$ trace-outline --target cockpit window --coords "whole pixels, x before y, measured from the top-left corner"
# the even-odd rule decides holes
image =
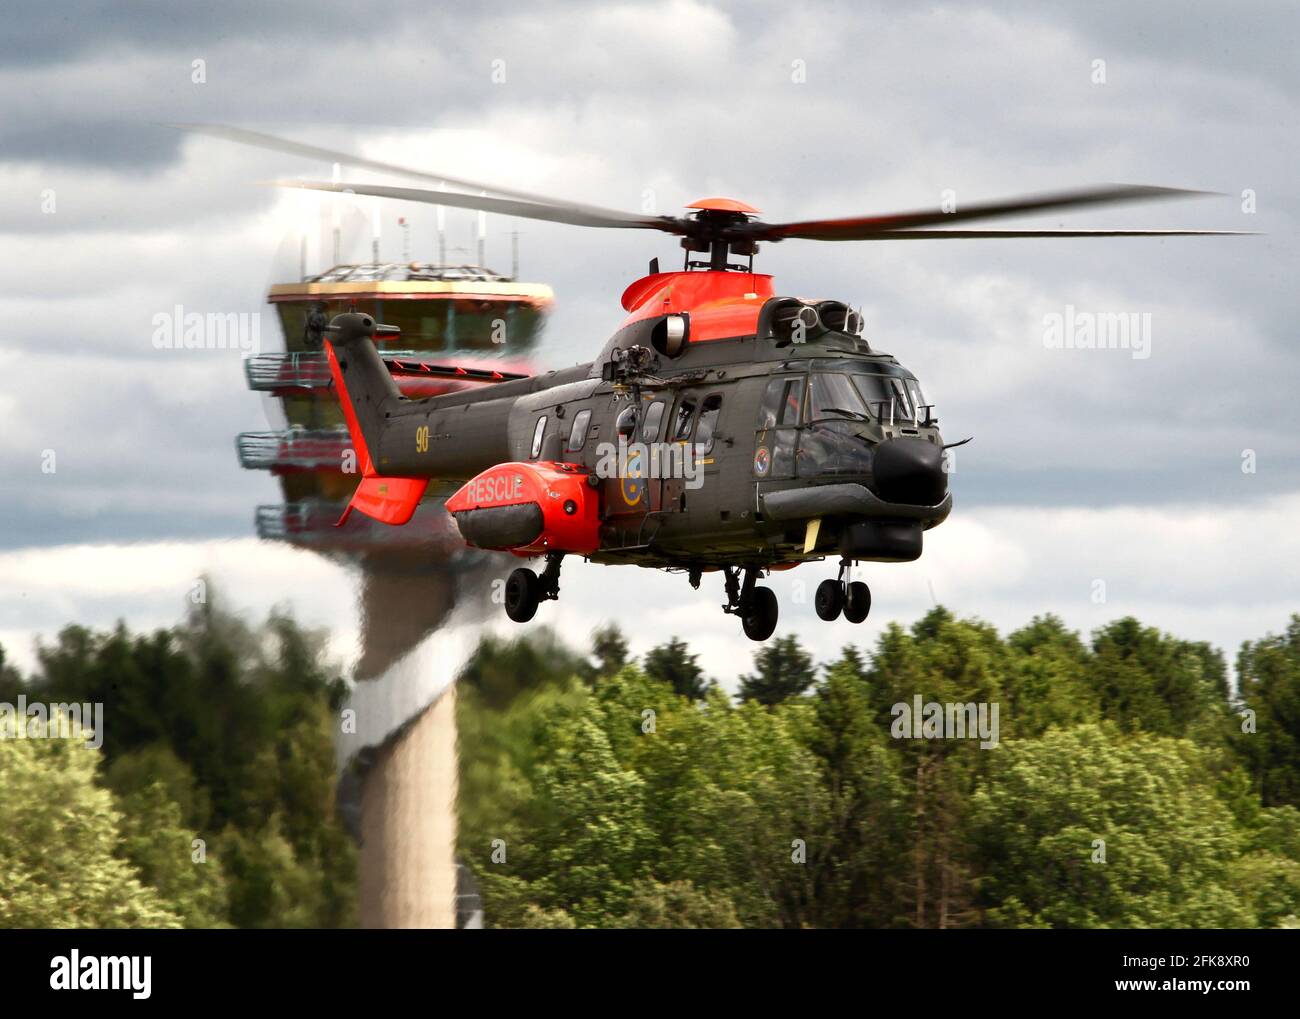
[[[913,379],[905,379],[904,383],[911,403],[914,420],[920,423],[926,422],[930,416],[930,411],[926,403],[918,382]]]
[[[835,373],[819,373],[811,376],[809,382],[809,423],[833,418],[855,420],[870,420],[863,399],[847,375]]]
[[[854,374],[854,381],[872,415],[883,424],[916,423],[919,415],[924,418],[923,399],[919,385],[914,379],[890,376]]]

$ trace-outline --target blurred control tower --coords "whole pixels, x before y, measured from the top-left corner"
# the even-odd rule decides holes
[[[399,528],[353,513],[343,527],[335,526],[361,477],[323,351],[308,349],[305,336],[309,316],[356,310],[401,329],[400,337],[379,347],[404,395],[416,398],[492,383],[493,379],[531,373],[530,357],[554,298],[550,286],[521,282],[478,266],[374,263],[338,266],[299,282],[272,285],[268,299],[279,317],[285,351],[252,355],[244,361],[249,388],[270,395],[279,403],[287,428],[243,433],[237,439],[238,460],[244,468],[270,470],[279,482],[285,502],[256,508],[256,529],[261,538],[284,541],[345,560],[361,569],[364,624],[359,679],[376,676],[435,626],[440,611],[438,597],[408,598],[410,579],[444,564],[464,547],[442,504],[450,491],[431,485],[412,522]],[[460,378],[431,378],[424,372],[403,373],[401,363],[444,366],[465,373]],[[382,634],[370,632],[379,621]]]
[[[531,359],[553,301],[553,290],[475,265],[376,262],[339,265],[296,282],[272,285],[268,298],[280,321],[285,349],[245,358],[248,387],[269,397],[282,413],[284,428],[239,434],[236,447],[242,467],[270,471],[280,484],[284,502],[256,508],[258,536],[312,550],[353,567],[358,572],[361,643],[352,701],[361,735],[340,739],[341,807],[361,841],[360,916],[363,927],[453,927],[456,914],[454,673],[476,633],[473,625],[433,636],[461,603],[486,601],[488,578],[496,572],[495,555],[466,549],[442,504],[456,486],[430,487],[411,522],[394,528],[353,512],[342,527],[335,526],[361,477],[323,350],[310,348],[306,325],[353,309],[400,328],[400,337],[379,346],[401,392],[413,399],[532,374]]]

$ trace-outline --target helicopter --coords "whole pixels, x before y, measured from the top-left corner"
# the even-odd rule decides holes
[[[952,508],[947,451],[970,440],[946,443],[915,374],[863,337],[863,316],[843,301],[781,295],[771,276],[753,271],[759,244],[789,240],[850,241],[1220,235],[1246,232],[1217,230],[1003,229],[938,227],[1034,212],[1193,196],[1208,192],[1154,186],[1107,185],[912,212],[776,223],[762,221],[756,208],[733,198],[695,200],[681,216],[635,214],[416,170],[246,130],[214,125],[174,125],[241,143],[439,182],[439,189],[282,179],[277,185],[465,208],[590,228],[652,230],[680,237],[682,268],[662,272],[657,259],[621,295],[626,318],[589,363],[530,376],[496,375],[477,388],[419,399],[404,398],[392,375],[450,377],[464,369],[434,362],[386,362],[374,344],[397,333],[368,314],[349,312],[309,324],[311,342],[324,349],[363,476],[340,522],[355,510],[394,527],[406,524],[431,483],[457,486],[445,504],[466,544],[545,563],[513,569],[504,586],[504,612],[517,623],[532,620],[542,602],[558,598],[561,564],[568,556],[606,565],[633,565],[682,573],[697,590],[705,573],[721,573],[727,614],[738,616],[747,637],[764,642],[776,629],[780,606],[762,576],[810,562],[838,559],[838,573],[817,586],[813,605],[820,619],[862,623],[871,611],[871,589],[849,574],[854,562],[911,562],[921,557],[925,532],[945,522]]]

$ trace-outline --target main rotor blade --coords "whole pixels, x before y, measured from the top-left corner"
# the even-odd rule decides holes
[[[1255,231],[1215,230],[1115,230],[1096,229],[1092,230],[904,230],[882,231],[872,234],[863,234],[850,239],[858,241],[879,241],[935,239],[1053,238],[1153,236],[1159,237],[1217,235],[1246,236],[1259,234]],[[805,239],[838,241],[848,239],[841,237],[813,237]]]
[[[165,126],[191,133],[200,134],[257,148],[347,165],[392,174],[406,176],[478,191],[485,191],[498,195],[538,204],[570,209],[580,209],[591,214],[617,217],[628,215],[619,211],[591,205],[571,202],[542,195],[412,168],[369,158],[355,154],[299,142],[260,132],[219,124],[176,123]],[[456,203],[445,202],[440,204],[452,205]]]
[[[663,217],[640,217],[622,213],[598,213],[579,206],[544,204],[487,196],[396,186],[291,180],[278,180],[273,183],[279,186],[420,202],[432,204],[474,209],[510,216],[590,227],[633,229],[654,229],[677,234],[687,233],[689,221]]]
[[[1021,196],[972,204],[950,212],[924,210],[905,213],[774,224],[756,222],[741,231],[757,240],[779,240],[790,238],[825,240],[846,240],[873,239],[880,233],[944,223],[1003,217],[1033,212],[1151,200],[1199,196],[1210,192],[1141,185],[1105,185],[1058,192]]]

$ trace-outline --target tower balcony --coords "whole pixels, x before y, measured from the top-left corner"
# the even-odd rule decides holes
[[[464,547],[453,521],[444,508],[442,499],[428,499],[419,504],[411,521],[400,527],[386,525],[354,511],[342,526],[338,524],[347,502],[310,498],[295,502],[257,506],[255,519],[257,535],[262,539],[288,542],[299,546],[344,551],[362,552],[383,549],[436,551],[443,554],[462,551]]]
[[[305,352],[282,352],[253,355],[246,358],[243,364],[249,388],[254,391],[271,393],[282,396],[305,390],[326,389],[333,384],[326,356],[323,351]]]
[[[241,466],[249,469],[264,469],[283,474],[298,471],[325,471],[355,473],[360,467],[346,428],[313,430],[294,427],[283,431],[245,432],[238,435],[236,441],[237,455]]]

